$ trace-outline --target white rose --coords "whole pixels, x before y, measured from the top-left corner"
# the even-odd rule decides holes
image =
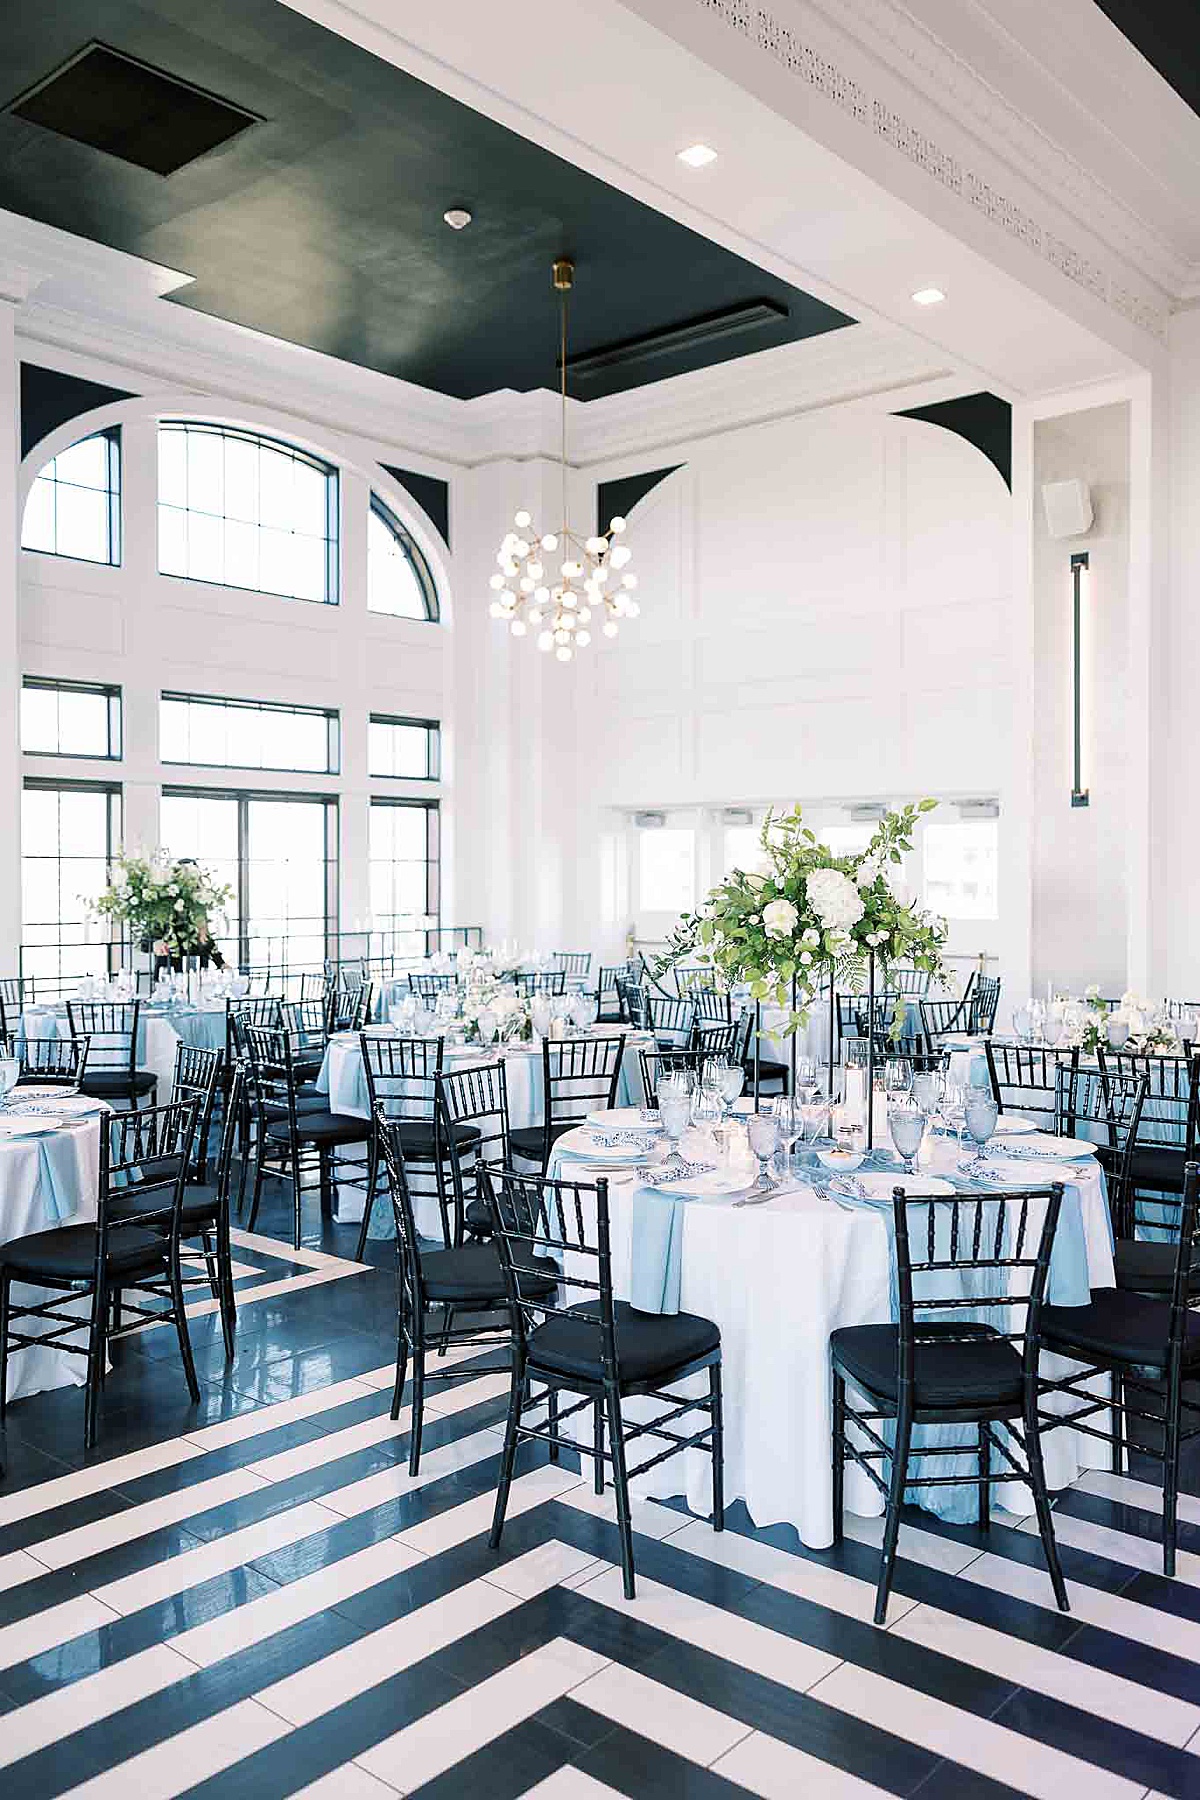
[[[856,923],[863,915],[865,908],[855,884],[840,871],[832,869],[818,869],[809,874],[806,880],[806,891],[809,904],[827,930],[843,931]]]
[[[798,921],[798,913],[794,904],[786,899],[777,899],[770,902],[763,910],[763,924],[769,936],[786,937],[792,933]]]
[[[813,959],[812,954],[809,950],[805,950],[800,953],[799,961],[801,965],[806,967],[812,964]]]
[[[868,888],[874,884],[879,872],[879,862],[877,857],[870,856],[865,858],[860,866],[855,879],[857,887],[861,890]]]
[[[811,947],[819,946],[821,937],[821,933],[817,929],[810,927],[803,934],[802,942]]]

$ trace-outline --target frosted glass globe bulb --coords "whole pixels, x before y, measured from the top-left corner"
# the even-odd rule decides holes
[[[625,518],[621,516],[615,516],[610,520],[609,529],[610,533],[618,535],[624,532],[627,528],[627,522]]]
[[[610,619],[603,626],[603,635],[609,638],[615,638],[618,634],[619,627],[616,622]]]
[[[572,660],[573,652],[569,646],[560,646],[555,653],[557,660],[564,663],[568,662]]]
[[[513,636],[518,638],[526,635],[527,629],[525,621],[519,618],[514,618],[510,625],[510,631]]]
[[[532,524],[532,517],[529,511],[522,509],[517,512],[514,517],[514,523],[519,530],[524,531]]]
[[[588,646],[591,640],[590,633],[585,630],[581,630],[576,635],[575,641],[577,646],[582,648]]]
[[[547,652],[553,647],[554,639],[552,632],[545,630],[539,634],[537,641],[537,646],[540,651]]]
[[[558,539],[556,535],[551,533],[543,536],[541,540],[541,548],[545,551],[552,552],[558,547]]]

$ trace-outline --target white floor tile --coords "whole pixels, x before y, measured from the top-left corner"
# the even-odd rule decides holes
[[[495,1506],[495,1493],[488,1492],[397,1534],[398,1540],[427,1556],[435,1555],[490,1530]],[[578,1484],[579,1477],[569,1470],[545,1464],[514,1480],[510,1489],[506,1518],[512,1520],[549,1499],[561,1496]]]
[[[69,1566],[117,1545],[126,1543],[164,1526],[179,1523],[203,1511],[263,1489],[267,1484],[245,1470],[235,1470],[130,1508],[123,1508],[107,1517],[41,1541],[31,1547],[38,1560],[53,1568]]]
[[[1200,1623],[1076,1581],[1067,1581],[1072,1618],[1200,1664]],[[964,1578],[999,1593],[1010,1595],[1050,1610],[1057,1610],[1048,1574],[1042,1567],[1015,1562],[988,1552],[964,1572]]]
[[[329,1463],[404,1435],[409,1430],[409,1409],[404,1407],[398,1420],[394,1421],[385,1413],[329,1433],[247,1465],[251,1472],[263,1480],[273,1482],[284,1481]]]
[[[0,1497],[0,1526],[9,1525],[53,1508],[72,1503],[86,1496],[119,1486],[138,1477],[180,1464],[198,1456],[201,1452],[191,1443],[182,1439],[173,1440],[108,1460]]]
[[[303,1247],[297,1249],[274,1238],[232,1226],[230,1233],[231,1246],[246,1249],[268,1257],[317,1270],[340,1267],[359,1273],[364,1273],[364,1266],[325,1252]]]
[[[1084,1473],[1074,1485],[1081,1490],[1106,1497],[1136,1507],[1158,1517],[1162,1512],[1163,1492],[1161,1484],[1150,1483],[1104,1471],[1094,1470]],[[1178,1518],[1189,1523],[1200,1523],[1200,1497],[1181,1492],[1178,1499]]]
[[[790,1745],[756,1731],[744,1738],[712,1766],[714,1772],[766,1800],[795,1800],[802,1795],[808,1800],[884,1800],[887,1791]]]
[[[505,1591],[523,1599],[531,1599],[550,1588],[580,1574],[598,1561],[591,1553],[555,1540],[549,1540],[542,1545],[510,1561],[498,1565],[486,1578]]]
[[[1089,1800],[1141,1800],[1143,1785],[1112,1773],[1020,1733],[860,1667],[845,1662],[812,1691],[813,1698],[1001,1782],[1016,1786],[1038,1800],[1061,1800],[1064,1794],[1086,1793]]]
[[[357,1763],[382,1779],[411,1792],[518,1724],[604,1668],[604,1658],[567,1640],[560,1639],[538,1649],[360,1755]]]
[[[1067,1544],[1140,1570],[1161,1574],[1163,1567],[1162,1547],[1158,1539],[1144,1539],[1056,1510],[1054,1514],[1055,1537],[1060,1545]],[[1200,1586],[1200,1554],[1180,1549],[1177,1553],[1176,1579],[1192,1586]],[[1036,1535],[1036,1522],[1029,1521],[1020,1528]]]
[[[619,1663],[612,1663],[572,1692],[572,1699],[624,1727],[691,1761],[707,1766],[749,1733],[749,1726]]]
[[[672,1540],[674,1546],[705,1558],[859,1620],[870,1622],[874,1614],[875,1585],[752,1538],[728,1531],[718,1534],[703,1522],[695,1522]],[[916,1603],[894,1593],[889,1606],[889,1623],[893,1623]]]
[[[1137,1721],[1137,1730],[1181,1748],[1200,1727],[1200,1708],[1024,1640],[922,1604],[905,1615],[893,1628],[893,1635],[917,1642],[959,1661],[990,1672],[1036,1692],[1104,1718]]]
[[[47,1573],[48,1565],[39,1562],[27,1552],[22,1550],[8,1553],[0,1557],[0,1592]]]
[[[289,1728],[249,1699],[162,1742],[70,1790],[63,1800],[126,1800],[133,1794],[140,1800],[167,1800],[212,1777],[286,1735]]]
[[[479,1579],[399,1619],[266,1688],[256,1695],[263,1705],[295,1724],[307,1723],[516,1607],[521,1602]]]
[[[0,1669],[6,1668],[115,1621],[119,1615],[93,1595],[84,1594],[76,1596],[0,1628]]]
[[[322,1496],[322,1504],[344,1516],[354,1516],[415,1490],[447,1474],[498,1454],[502,1446],[502,1432],[487,1429],[422,1455],[420,1473],[414,1478],[409,1476],[406,1462],[379,1471],[335,1492]]]
[[[638,1574],[636,1600],[625,1600],[620,1569],[611,1567],[591,1581],[579,1585],[579,1591],[589,1598],[740,1666],[803,1693],[837,1666],[839,1658]]]
[[[652,1501],[631,1497],[631,1513],[634,1531],[660,1541],[673,1537],[689,1525],[696,1523],[690,1516]],[[607,1483],[604,1496],[596,1496],[592,1488],[590,1468],[585,1466],[583,1475],[568,1497],[568,1502],[578,1510],[616,1523],[616,1502],[613,1487]]]
[[[287,1629],[292,1625],[388,1579],[422,1560],[417,1553],[390,1539],[364,1549],[178,1635],[171,1639],[172,1647],[193,1662],[205,1667]]]
[[[263,1407],[252,1410],[189,1433],[186,1441],[204,1451],[219,1449],[275,1430],[285,1425],[316,1417],[339,1406],[363,1399],[376,1388],[366,1377],[355,1377]]]
[[[431,1385],[426,1388],[426,1413],[444,1417],[450,1416],[476,1405],[508,1395],[511,1380],[507,1373],[498,1373],[441,1385]]]
[[[621,1800],[618,1791],[570,1765],[565,1765],[527,1791],[520,1800]]]
[[[121,1614],[133,1612],[342,1522],[339,1516],[315,1502],[306,1502],[151,1566],[94,1589],[96,1597]]]
[[[957,1574],[981,1553],[977,1549],[902,1522],[899,1537],[899,1557],[917,1562],[946,1573]],[[885,1520],[882,1515],[869,1518],[851,1514],[844,1514],[844,1536],[876,1548],[881,1547]]]
[[[4,1716],[4,1729],[0,1736],[0,1767],[7,1766],[195,1673],[194,1666],[165,1645],[156,1645],[14,1709]]]
[[[353,1763],[348,1762],[293,1793],[289,1800],[393,1800],[399,1791]]]

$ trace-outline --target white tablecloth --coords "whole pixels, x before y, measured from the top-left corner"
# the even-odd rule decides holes
[[[731,1199],[692,1200],[685,1205],[679,1309],[713,1319],[722,1336],[726,1501],[741,1497],[757,1527],[790,1522],[806,1544],[819,1549],[832,1543],[830,1334],[837,1327],[882,1322],[891,1318],[888,1232],[883,1214],[821,1200],[807,1187],[798,1187],[763,1205],[734,1209]],[[1092,1287],[1114,1285],[1112,1251],[1101,1171],[1093,1159],[1071,1167],[1079,1191]],[[636,1480],[634,1491],[662,1499],[684,1491],[693,1510],[706,1514],[711,1508],[711,1462],[706,1454],[688,1450]],[[1108,1448],[1064,1427],[1044,1437],[1044,1451],[1050,1488],[1064,1487],[1085,1467],[1107,1466]],[[617,1298],[629,1298],[634,1185],[631,1178],[609,1176],[614,1288]],[[867,1517],[883,1511],[882,1497],[856,1465],[847,1466],[846,1507]],[[556,1158],[550,1172],[594,1182],[595,1166]],[[957,1158],[957,1146],[938,1141],[927,1172]],[[1013,1506],[1029,1501],[1028,1489],[1012,1486]],[[1032,1163],[1027,1180],[1031,1185],[1048,1177]],[[638,1402],[627,1402],[630,1417],[638,1416]]]
[[[0,1124],[0,1240],[5,1242],[66,1223],[79,1223],[96,1218],[100,1147],[100,1117],[92,1116],[55,1134],[71,1146],[70,1171],[67,1184],[76,1209],[66,1218],[59,1216],[59,1208],[49,1190],[38,1138],[6,1138]],[[83,1358],[56,1348],[19,1350],[8,1362],[8,1401],[57,1387],[83,1384],[87,1368]],[[30,1300],[32,1290],[14,1285],[15,1299]],[[80,1331],[80,1343],[86,1345],[86,1331]]]

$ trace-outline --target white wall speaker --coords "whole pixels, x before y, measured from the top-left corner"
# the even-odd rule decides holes
[[[1089,485],[1081,479],[1074,478],[1062,481],[1043,484],[1042,495],[1047,526],[1050,538],[1059,539],[1081,536],[1092,528],[1094,516]]]

